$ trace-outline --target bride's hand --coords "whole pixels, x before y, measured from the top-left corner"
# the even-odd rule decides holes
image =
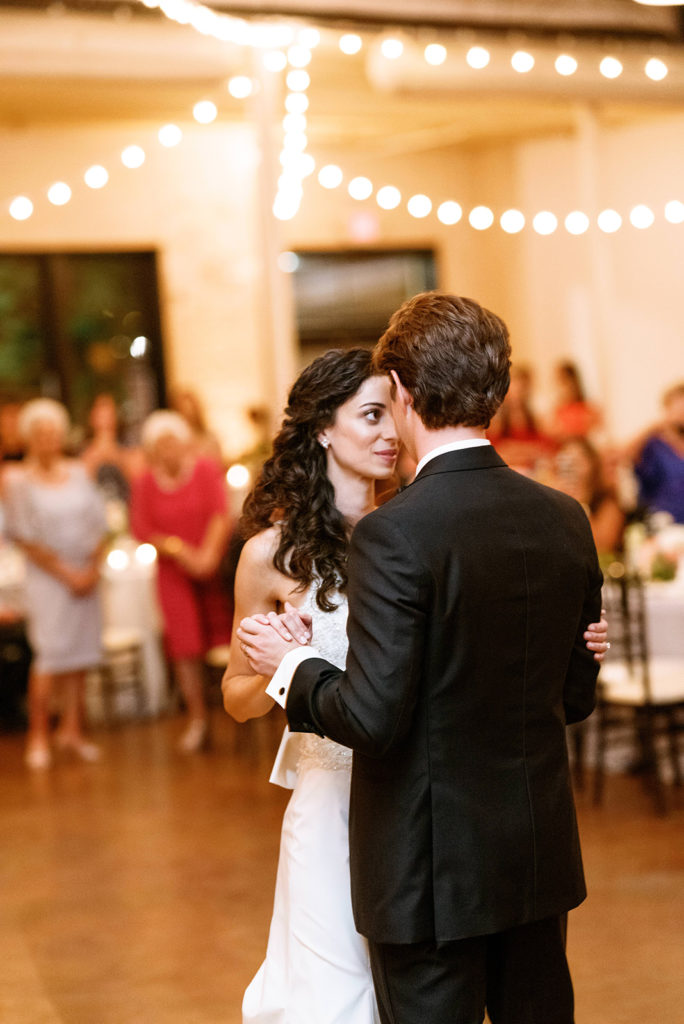
[[[292,638],[285,640],[281,634],[283,628],[276,630],[270,621],[271,615],[276,617],[274,612],[268,615],[254,616],[242,619],[236,631],[242,653],[255,673],[269,677],[273,675],[285,654],[302,646],[298,641]]]
[[[594,652],[594,659],[599,663],[603,661],[606,652],[610,646],[607,640],[608,632],[608,625],[605,615],[605,610],[602,609],[600,622],[589,624],[583,635],[588,649]]]

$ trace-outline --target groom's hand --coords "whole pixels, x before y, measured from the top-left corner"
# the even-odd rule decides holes
[[[286,603],[286,612],[280,616],[273,612],[266,615],[257,615],[243,619],[236,631],[242,651],[253,671],[258,674],[270,677],[274,674],[285,654],[307,644],[311,638],[311,617]]]

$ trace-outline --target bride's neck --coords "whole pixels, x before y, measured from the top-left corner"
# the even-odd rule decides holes
[[[375,505],[375,480],[348,473],[336,467],[329,467],[329,474],[335,493],[335,504],[337,508],[352,528],[357,522],[372,510]]]

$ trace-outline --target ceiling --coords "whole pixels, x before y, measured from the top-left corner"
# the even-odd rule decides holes
[[[645,7],[629,0],[559,0],[553,3],[524,0],[378,0],[293,0],[242,0],[237,4],[212,5],[236,12],[298,16],[314,11],[323,36],[310,65],[309,148],[346,146],[391,155],[574,129],[579,105],[590,103],[600,118],[612,122],[663,116],[684,107],[684,56],[681,9]],[[0,124],[19,130],[33,124],[187,120],[197,99],[214,98],[222,119],[249,117],[249,107],[227,95],[226,79],[235,74],[254,74],[253,53],[179,26],[137,3],[112,3],[107,0],[67,0],[66,4],[39,0],[0,0]],[[389,18],[406,40],[403,60],[388,63],[379,54],[380,40]],[[582,55],[581,66],[591,70],[564,81],[552,70],[554,54],[571,48]],[[492,54],[491,68],[479,77],[465,65],[464,54],[473,41],[485,42]],[[521,45],[533,49],[538,63],[533,75],[523,76],[510,72],[510,52]],[[594,71],[600,57],[609,51],[620,56],[626,68],[619,82],[608,83]],[[667,79],[656,87],[642,76],[647,54],[662,54],[671,68]],[[429,68],[422,57],[425,43],[439,39],[449,49],[449,59],[440,69]],[[337,45],[341,31],[355,28],[363,35],[364,47],[356,57],[343,56]],[[399,7],[403,26],[396,23]]]

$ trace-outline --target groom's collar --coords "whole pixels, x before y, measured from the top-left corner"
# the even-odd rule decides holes
[[[470,439],[452,442],[438,446],[430,451],[419,461],[414,475],[417,476],[429,461],[441,455],[451,452],[471,448],[489,446],[491,447],[491,442],[484,438]]]

